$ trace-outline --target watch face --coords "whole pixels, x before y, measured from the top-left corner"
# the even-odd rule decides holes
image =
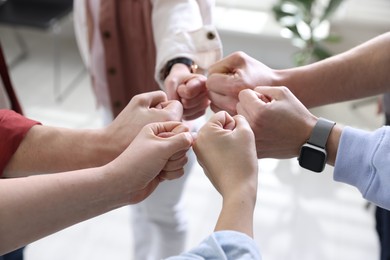
[[[305,144],[301,149],[300,157],[299,158],[299,162],[300,166],[309,170],[316,172],[322,172],[325,166],[326,160],[326,151],[323,149],[309,144]]]

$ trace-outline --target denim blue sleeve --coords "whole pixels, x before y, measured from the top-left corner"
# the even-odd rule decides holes
[[[373,132],[369,132],[348,127],[344,128],[341,137],[335,164],[334,176],[334,180],[346,183],[357,187],[362,194],[364,198],[374,203],[383,208],[390,209],[390,126],[385,126]]]
[[[246,235],[242,233],[234,231],[219,231],[213,233],[199,244],[198,246],[187,252],[177,256],[169,257],[168,260],[183,260],[200,259],[241,260],[260,260],[261,258],[260,253],[253,239]]]

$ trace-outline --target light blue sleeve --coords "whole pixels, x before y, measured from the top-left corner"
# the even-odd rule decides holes
[[[261,258],[260,253],[253,239],[246,235],[242,233],[234,231],[219,231],[212,234],[204,240],[196,247],[189,251],[180,255],[167,258],[167,260],[184,260],[199,259],[238,260],[260,260]]]
[[[346,183],[357,187],[362,194],[364,198],[386,209],[390,209],[390,126],[384,126],[373,132],[369,132],[348,127],[344,128],[341,136],[336,159],[334,173],[334,180]]]

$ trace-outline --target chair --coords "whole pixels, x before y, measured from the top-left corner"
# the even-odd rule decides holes
[[[73,9],[73,0],[0,0],[0,24],[14,27],[14,31],[15,37],[20,48],[21,52],[13,62],[11,62],[10,67],[16,66],[17,64],[28,56],[28,48],[22,36],[18,31],[18,27],[24,27],[54,32],[53,33],[58,36],[61,30],[61,20],[72,13]],[[80,78],[84,70],[79,73],[78,74],[65,89],[62,93],[61,88],[61,70],[60,66],[61,62],[61,54],[57,37],[53,37],[53,52],[54,94],[57,101],[61,101],[70,90]]]

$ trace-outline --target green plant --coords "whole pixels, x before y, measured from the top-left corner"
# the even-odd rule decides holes
[[[330,22],[329,20],[334,13],[343,1],[344,0],[279,0],[273,7],[273,11],[275,18],[283,28],[282,35],[286,37],[291,38],[293,45],[299,48],[299,51],[294,54],[294,63],[299,66],[307,64],[317,60],[322,60],[332,55],[324,45],[323,42],[336,42],[340,40],[340,37],[336,35],[330,34]]]

